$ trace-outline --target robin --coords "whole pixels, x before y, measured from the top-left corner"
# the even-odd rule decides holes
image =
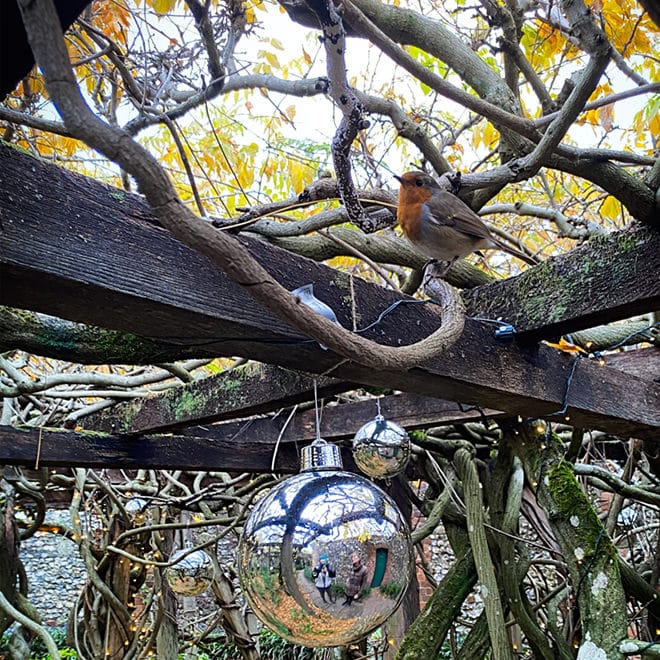
[[[482,249],[499,249],[532,265],[538,263],[527,255],[507,245],[494,236],[478,215],[458,197],[450,192],[441,188],[437,181],[429,175],[421,171],[411,171],[395,177],[400,183],[397,214],[399,224],[407,238],[422,252],[434,261],[450,262],[447,268],[457,260]]]

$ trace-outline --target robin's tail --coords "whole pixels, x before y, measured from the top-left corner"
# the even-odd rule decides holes
[[[538,265],[539,262],[540,261],[512,247],[495,237],[492,237],[493,241],[497,246],[500,249],[532,266]]]

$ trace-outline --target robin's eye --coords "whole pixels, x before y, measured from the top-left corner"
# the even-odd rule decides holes
[[[416,186],[420,187],[423,186],[423,181],[421,178],[417,178],[415,181]]]

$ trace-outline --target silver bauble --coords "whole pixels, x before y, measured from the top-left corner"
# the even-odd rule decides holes
[[[344,645],[362,638],[382,624],[398,607],[408,586],[413,568],[412,548],[408,526],[392,498],[366,478],[341,470],[337,447],[320,442],[308,448],[307,461],[303,449],[303,471],[274,487],[253,508],[246,522],[238,547],[239,576],[248,603],[261,621],[280,636],[293,643],[315,647],[327,647]],[[352,558],[356,553],[366,568],[365,586],[356,598],[347,599],[343,589],[353,569]],[[330,586],[323,596],[316,584],[319,557],[328,557]]]
[[[188,550],[180,550],[171,557],[172,565],[166,569],[166,578],[171,590],[180,595],[192,597],[201,595],[208,589],[212,582],[215,572],[213,562],[210,556],[202,550],[197,550],[187,554]]]
[[[377,415],[375,419],[369,422],[360,428],[353,439],[353,455],[355,462],[361,471],[373,478],[380,479],[390,478],[402,472],[405,468],[410,457],[410,440],[406,431],[399,425],[386,419],[381,415]]]
[[[133,497],[126,502],[124,508],[134,525],[143,525],[147,520],[147,513],[149,505],[148,501],[146,499],[138,497]]]

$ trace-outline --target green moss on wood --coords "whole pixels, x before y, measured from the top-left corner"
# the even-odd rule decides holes
[[[407,432],[412,443],[417,443],[422,442],[428,438],[428,434],[422,430],[412,430]]]

